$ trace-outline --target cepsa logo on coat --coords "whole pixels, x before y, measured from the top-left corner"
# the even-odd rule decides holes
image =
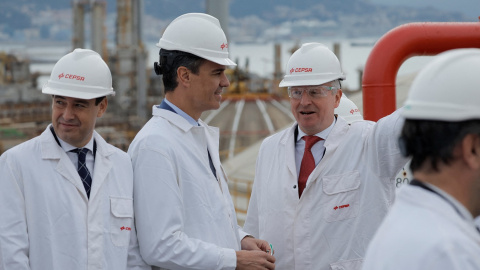
[[[59,79],[59,80],[63,78],[67,79],[83,81],[85,80],[85,77],[77,75],[69,74],[60,73],[62,74],[58,75]]]
[[[305,73],[311,72],[313,71],[312,68],[293,68],[290,70],[290,74],[295,73],[300,73],[304,72]]]

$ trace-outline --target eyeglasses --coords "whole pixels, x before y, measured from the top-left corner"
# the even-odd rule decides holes
[[[303,98],[302,97],[303,92],[305,92],[313,99],[314,99],[327,96],[328,91],[332,90],[337,90],[340,88],[332,86],[318,85],[320,86],[308,87],[300,87],[296,86],[292,87],[288,87],[288,94],[290,98],[299,99]]]

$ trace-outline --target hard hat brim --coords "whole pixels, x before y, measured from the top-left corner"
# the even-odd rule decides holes
[[[115,91],[111,87],[110,91],[105,91],[103,87],[81,86],[70,84],[60,83],[49,80],[42,88],[42,93],[45,94],[56,95],[66,97],[76,98],[81,99],[85,99],[87,100],[109,95],[115,95]]]
[[[338,79],[343,80],[345,80],[346,76],[342,74],[339,78],[338,74],[327,74],[323,75],[315,74],[307,74],[303,75],[285,75],[283,80],[280,82],[279,87],[302,86],[315,85],[319,85],[333,81]]]
[[[220,53],[199,48],[195,50],[189,48],[185,46],[183,46],[167,41],[162,38],[159,43],[156,44],[157,47],[162,49],[169,50],[176,50],[185,52],[190,53],[199,57],[221,65],[228,66],[234,66],[238,65],[235,62],[228,58],[228,53]]]
[[[480,106],[470,106],[467,104],[463,104],[461,107],[456,104],[446,103],[447,102],[441,103],[434,103],[408,100],[405,104],[404,109],[402,115],[405,119],[420,120],[445,121],[450,121],[454,122],[470,120],[476,119],[480,119]],[[449,112],[447,113],[441,113],[443,112]]]
[[[203,58],[205,59],[218,64],[220,65],[227,66],[237,66],[237,64],[230,59],[228,58],[214,58],[210,57],[208,58]]]

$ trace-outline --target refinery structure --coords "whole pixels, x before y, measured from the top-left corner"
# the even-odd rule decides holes
[[[148,55],[141,37],[143,4],[142,0],[116,0],[117,14],[114,48],[107,47],[105,22],[106,2],[95,0],[78,0],[72,2],[73,36],[70,49],[84,48],[89,44],[91,49],[99,53],[109,66],[112,73],[113,87],[116,92],[115,97],[109,99],[109,106],[105,115],[97,120],[96,129],[108,142],[126,151],[131,141],[151,115],[152,106],[160,103],[163,97],[163,84],[160,77],[152,71],[153,63],[147,63]],[[276,43],[273,58],[274,71],[269,78],[263,78],[249,72],[248,58],[245,65],[226,70],[231,86],[224,90],[223,100],[218,110],[205,112],[201,117],[206,123],[220,128],[220,157],[230,178],[229,183],[239,219],[240,224],[246,212],[252,186],[255,156],[261,140],[279,130],[287,127],[294,121],[286,94],[286,90],[278,87],[282,78],[281,47]],[[49,73],[29,72],[33,60],[25,56],[0,52],[0,154],[8,149],[40,134],[51,121],[51,97],[41,93],[38,78],[42,76],[48,78]],[[218,18],[228,38],[229,0],[206,0],[206,12]],[[86,31],[87,24],[91,26],[90,31]],[[361,103],[360,98],[356,98],[357,104]],[[86,37],[85,32],[90,33],[90,37]],[[163,29],[159,29],[159,38]],[[338,51],[338,47],[334,46],[334,51]]]
[[[71,48],[84,48],[89,44],[90,49],[98,52],[109,66],[112,73],[113,87],[117,95],[110,99],[108,113],[97,121],[97,129],[109,142],[126,151],[129,144],[137,132],[150,117],[152,106],[160,103],[163,95],[163,85],[160,77],[155,75],[151,67],[153,63],[147,63],[148,56],[141,36],[143,8],[143,0],[116,0],[116,16],[114,48],[107,47],[105,20],[106,16],[106,1],[92,0],[74,0],[71,6],[73,23]],[[292,121],[287,104],[284,100],[285,93],[276,86],[281,78],[280,46],[276,50],[275,72],[271,78],[261,78],[250,74],[248,70],[248,60],[245,67],[226,70],[231,83],[230,87],[224,90],[224,101],[219,111],[208,112],[201,116],[206,122],[219,127],[223,131],[220,146],[222,159],[232,157],[246,147],[276,131]],[[49,77],[48,72],[29,72],[33,60],[24,55],[9,54],[9,52],[0,52],[0,154],[12,147],[39,134],[51,121],[50,110],[51,104],[50,97],[41,93],[38,77]],[[229,1],[221,0],[205,0],[206,12],[218,18],[228,37]],[[160,38],[162,29],[158,29]],[[86,33],[91,33],[87,38]]]

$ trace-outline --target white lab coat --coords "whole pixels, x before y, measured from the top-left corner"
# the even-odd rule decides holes
[[[246,219],[244,230],[254,236],[272,243],[275,250],[276,269],[314,269],[318,270],[335,269],[360,269],[367,245],[393,201],[395,193],[394,177],[407,160],[401,156],[397,141],[403,123],[398,111],[374,123],[369,121],[354,122],[350,126],[343,118],[339,117],[324,144],[326,150],[323,158],[309,177],[301,198],[298,197],[294,134],[297,124],[264,140],[257,161],[255,179]]]
[[[127,269],[127,256],[131,259],[130,263],[140,265],[144,264],[139,254],[133,219],[133,174],[129,156],[122,151],[106,143],[97,132],[93,132],[97,147],[90,200],[88,200],[82,182],[72,161],[56,142],[49,126],[40,136],[19,145],[5,152],[0,159],[0,269],[10,270],[33,269],[66,269],[70,270],[101,269]]]
[[[153,116],[137,135],[128,150],[133,162],[135,183],[134,187],[136,222],[141,255],[148,264],[169,269],[234,269],[236,265],[236,250],[240,249],[240,237],[233,203],[229,193],[226,176],[220,163],[219,154],[219,133],[217,128],[209,127],[200,120],[201,126],[194,126],[178,114],[153,106]],[[215,178],[209,166],[207,146],[218,176]]]
[[[472,217],[464,218],[457,213],[450,203],[436,194],[416,186],[407,185],[398,192],[396,201],[372,241],[368,249],[363,268],[367,270],[422,270],[426,269],[445,270],[480,270],[480,234],[476,229]]]

